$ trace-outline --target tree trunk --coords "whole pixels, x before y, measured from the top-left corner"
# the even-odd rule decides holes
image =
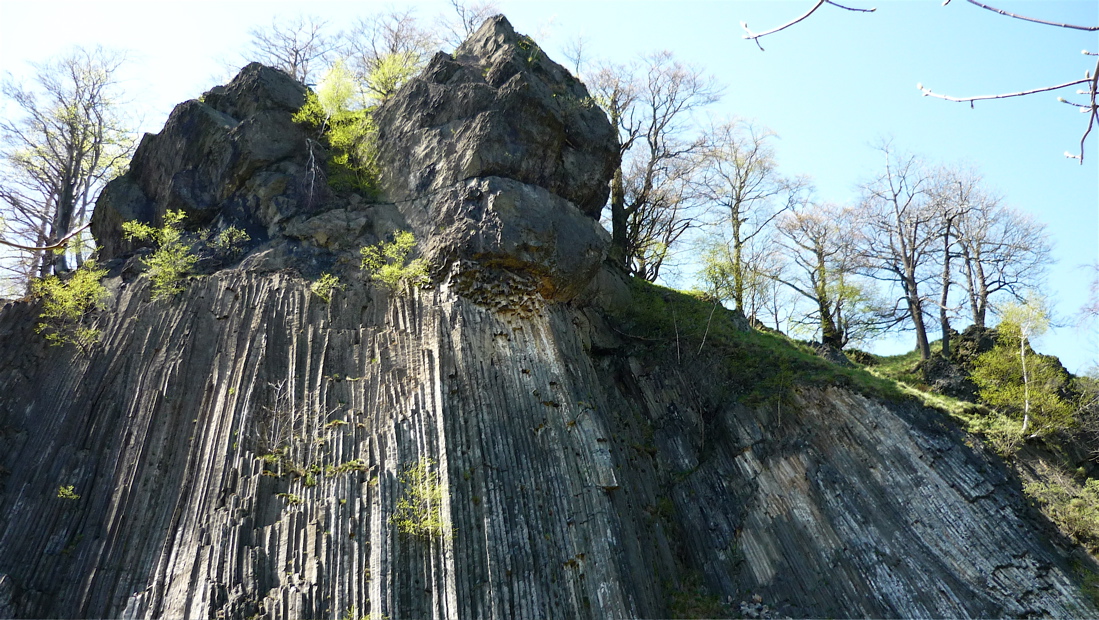
[[[625,194],[621,166],[619,166],[612,177],[610,203],[611,209],[612,241],[609,253],[611,261],[628,272],[627,231],[627,219],[625,209]]]
[[[943,236],[943,270],[941,284],[942,289],[940,297],[939,310],[942,339],[942,347],[941,354],[943,358],[950,359],[950,326],[947,306],[951,281],[951,259],[950,248],[951,220],[948,218]]]
[[[733,206],[731,221],[733,240],[733,297],[737,309],[743,312],[744,308],[744,278],[742,258],[742,242],[740,233],[742,221],[739,217],[739,209]]]

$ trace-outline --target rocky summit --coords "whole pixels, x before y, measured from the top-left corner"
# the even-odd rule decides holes
[[[176,108],[159,134],[145,136],[126,174],[107,185],[92,218],[110,301],[90,319],[100,341],[87,347],[51,347],[36,330],[40,301],[7,302],[0,315],[0,618],[388,618],[945,617],[1099,617],[1075,567],[1092,561],[1064,539],[1025,501],[1018,478],[938,411],[854,384],[832,364],[764,349],[742,316],[709,307],[694,321],[692,297],[632,281],[604,263],[609,239],[597,222],[618,153],[614,129],[581,84],[502,17],[495,16],[453,54],[440,54],[373,114],[379,189],[370,193],[330,186],[318,172],[325,146],[292,116],[306,102],[308,89],[275,69],[250,64],[232,81]],[[233,227],[250,234],[238,253],[202,255],[178,295],[154,298],[140,263],[151,252],[121,234],[126,220],[161,226],[168,211],[183,211],[198,253],[209,236]],[[409,230],[428,269],[428,284],[394,290],[359,272],[360,249]],[[320,274],[339,275],[340,285],[318,295]]]

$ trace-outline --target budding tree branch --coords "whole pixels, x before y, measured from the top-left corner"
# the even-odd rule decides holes
[[[1086,105],[1068,101],[1060,96],[1057,101],[1080,108],[1082,113],[1089,113],[1089,121],[1080,141],[1080,152],[1077,156],[1066,151],[1065,156],[1069,158],[1078,159],[1082,165],[1085,141],[1092,129],[1099,121],[1099,108],[1097,108],[1097,87],[1099,87],[1099,60],[1092,72],[1085,72],[1085,78],[1047,87],[1017,92],[968,97],[957,97],[936,93],[918,83],[917,87],[924,95],[955,102],[969,102],[972,108],[975,101],[1010,98],[1057,90],[1071,86],[1085,84],[1090,87],[1086,90],[1078,90],[1077,94],[1089,95],[1089,101]],[[1084,55],[1094,55],[1084,50]]]
[[[760,38],[778,32],[802,21],[811,15],[824,4],[829,4],[845,10],[859,12],[874,12],[877,8],[864,9],[845,6],[829,0],[818,0],[806,13],[795,19],[780,26],[764,32],[758,33],[752,33],[746,22],[741,22],[742,27],[746,33],[743,38],[754,41],[762,52],[764,50],[758,40]]]
[[[976,0],[967,0],[969,3],[984,9],[989,10],[998,14],[1025,21],[1069,29],[1074,29],[1092,32],[1099,31],[1099,26],[1083,26],[1065,23],[1053,22],[1025,16],[1013,13],[981,3]],[[944,0],[943,5],[949,4],[950,0]]]

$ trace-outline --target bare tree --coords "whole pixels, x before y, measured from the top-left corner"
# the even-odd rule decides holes
[[[386,101],[397,88],[420,70],[440,43],[432,32],[421,26],[412,8],[402,11],[390,11],[359,20],[351,30],[344,35],[341,50],[357,83],[364,85],[366,97]]]
[[[898,285],[901,293],[894,306],[893,313],[895,324],[910,321],[915,332],[921,359],[930,358],[930,348],[925,323],[926,302],[924,284],[931,278],[927,268],[933,263],[934,244],[940,237],[940,214],[930,199],[932,176],[920,160],[912,155],[898,155],[887,142],[880,147],[885,159],[885,169],[879,176],[864,186],[861,210],[865,219],[862,253],[867,275]]]
[[[964,289],[974,325],[984,328],[992,296],[1003,293],[1021,301],[1026,290],[1036,288],[1044,275],[1045,269],[1051,262],[1051,244],[1043,224],[1024,214],[1003,205],[1000,199],[978,191],[970,200],[969,207],[957,221],[956,232]]]
[[[485,20],[500,12],[498,5],[494,0],[479,0],[472,2],[465,2],[461,0],[450,0],[454,15],[447,17],[440,17],[439,24],[442,42],[454,49],[458,47],[476,31]]]
[[[841,349],[853,340],[860,340],[878,331],[881,322],[866,285],[858,282],[856,274],[861,264],[858,239],[860,235],[858,217],[853,208],[827,203],[811,205],[802,211],[785,213],[777,224],[777,240],[792,264],[792,268],[776,276],[777,280],[814,304],[815,308],[808,315],[818,326],[822,343]]]
[[[808,187],[807,179],[786,179],[779,174],[770,140],[776,134],[746,121],[733,120],[711,128],[700,153],[701,171],[699,182],[701,195],[716,214],[722,227],[726,229],[731,250],[732,301],[743,311],[747,274],[753,270],[748,263],[744,248],[780,214],[793,208]]]
[[[328,59],[337,48],[338,40],[326,33],[327,23],[313,16],[301,16],[285,21],[274,20],[269,28],[255,28],[249,31],[251,37],[250,60],[254,60],[285,71],[298,81],[309,84],[313,83],[317,77],[317,70],[327,64]]]
[[[611,182],[610,203],[612,238],[611,258],[628,271],[654,281],[669,248],[691,224],[686,207],[694,197],[689,179],[695,168],[696,155],[704,145],[703,138],[692,131],[692,112],[718,100],[721,92],[712,79],[698,70],[676,61],[670,52],[663,51],[646,56],[639,65],[601,67],[589,81],[593,94],[619,132],[622,164],[615,172]]]
[[[97,48],[91,50],[76,48],[69,54],[35,66],[35,75],[28,84],[19,84],[9,77],[2,87],[3,96],[13,103],[20,116],[0,120],[0,165],[5,169],[0,181],[0,207],[5,223],[6,245],[29,252],[14,269],[23,276],[44,275],[69,269],[65,253],[53,253],[84,230],[93,202],[107,180],[121,172],[134,147],[133,134],[120,115],[120,94],[115,75],[125,57]],[[77,266],[83,261],[84,247],[79,243],[71,252]]]
[[[1087,137],[1099,122],[1099,105],[1096,100],[1099,89],[1099,57],[1093,69],[1085,71],[1084,78],[1072,80],[1051,86],[1034,88],[1026,90],[989,95],[958,97],[936,93],[920,84],[916,87],[925,95],[950,101],[969,103],[971,108],[976,101],[1010,98],[1058,90],[1075,86],[1084,86],[1075,93],[1085,96],[1085,103],[1073,102],[1059,96],[1058,101],[1077,108],[1088,115],[1088,122],[1080,140],[1079,155],[1065,151],[1065,157],[1077,159],[1083,164],[1084,148]],[[813,5],[806,13],[779,26],[760,33],[753,33],[743,21],[741,25],[745,32],[744,38],[754,41],[762,52],[763,49],[758,39],[790,27],[806,19],[825,4],[852,11],[869,13],[877,9],[845,6],[831,0],[816,0]],[[1012,18],[1034,23],[1062,28],[1092,32],[1099,31],[1099,26],[1088,26],[1050,21],[1026,16],[1001,9],[976,0],[966,0],[973,5]],[[1083,49],[1083,54],[1089,56],[1099,56],[1099,52],[1091,52]],[[944,0],[941,5],[946,6],[952,0]]]

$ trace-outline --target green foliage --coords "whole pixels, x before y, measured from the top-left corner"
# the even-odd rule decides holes
[[[191,251],[191,244],[185,240],[182,224],[186,216],[182,211],[167,211],[164,217],[164,226],[158,229],[143,223],[132,221],[123,223],[123,231],[126,239],[146,240],[151,241],[157,246],[156,251],[145,260],[153,286],[153,299],[169,297],[183,291],[182,281],[194,266],[197,258]]]
[[[57,497],[61,499],[72,500],[77,500],[81,497],[74,492],[74,485],[69,485],[67,486],[60,486],[58,490]]]
[[[343,96],[342,91],[333,87],[337,91],[329,96],[328,101],[322,101],[317,94],[310,92],[304,105],[292,118],[295,122],[315,130],[328,152],[324,167],[328,185],[337,191],[352,191],[371,196],[378,194],[378,170],[376,160],[376,129],[370,109],[354,110],[347,109],[338,99]]]
[[[351,107],[351,101],[355,91],[355,86],[353,77],[343,61],[339,59],[326,73],[320,81],[316,94],[317,100],[328,118],[349,111]]]
[[[1067,378],[1052,358],[1033,353],[1023,340],[1024,336],[1018,324],[1002,320],[998,328],[998,340],[994,349],[976,357],[971,378],[979,388],[982,401],[1019,421],[1018,433],[1028,432],[1021,424],[1025,412],[1033,423],[1032,433],[1044,434],[1071,426],[1073,419],[1072,406],[1061,397]],[[1026,365],[1026,380],[1024,383],[1023,366],[1024,360]]]
[[[324,302],[329,303],[333,292],[343,288],[337,276],[325,273],[310,285],[311,292],[321,298]]]
[[[1028,484],[1024,487],[1024,492],[1038,501],[1044,513],[1068,536],[1078,543],[1085,546],[1092,554],[1099,553],[1099,479],[1088,479],[1083,486],[1078,486],[1066,480],[1063,484],[1036,482]]]
[[[94,261],[86,261],[66,282],[54,275],[32,281],[31,286],[32,294],[43,299],[41,321],[36,327],[36,333],[45,333],[46,340],[55,347],[71,342],[84,350],[99,341],[100,330],[83,326],[82,322],[90,311],[104,303],[108,296],[107,289],[99,282],[107,273],[105,269],[97,269]]]
[[[299,505],[303,503],[303,501],[301,497],[294,494],[286,493],[277,493],[276,496],[281,498],[287,501],[287,504],[292,506]]]
[[[533,67],[539,60],[542,54],[541,49],[533,39],[526,35],[521,35],[517,41],[517,45],[525,54],[525,60],[529,68]]]
[[[242,250],[244,245],[251,240],[250,236],[244,231],[233,226],[230,226],[219,233],[215,238],[210,241],[209,246],[219,254],[235,256],[239,254]]]
[[[394,241],[389,243],[383,242],[361,248],[361,269],[368,272],[373,280],[380,282],[392,291],[403,292],[414,286],[425,286],[429,281],[426,261],[421,258],[407,262],[407,257],[416,246],[415,236],[409,231],[398,231],[394,236]]]
[[[378,58],[365,82],[365,89],[383,102],[388,100],[399,88],[419,71],[421,63],[419,54],[409,51],[387,54]]]
[[[442,486],[439,480],[439,474],[432,469],[435,465],[435,460],[423,458],[402,473],[400,479],[405,488],[404,497],[397,502],[395,511],[389,521],[404,535],[425,540],[449,537],[452,533],[443,523],[441,511],[442,501]]]

